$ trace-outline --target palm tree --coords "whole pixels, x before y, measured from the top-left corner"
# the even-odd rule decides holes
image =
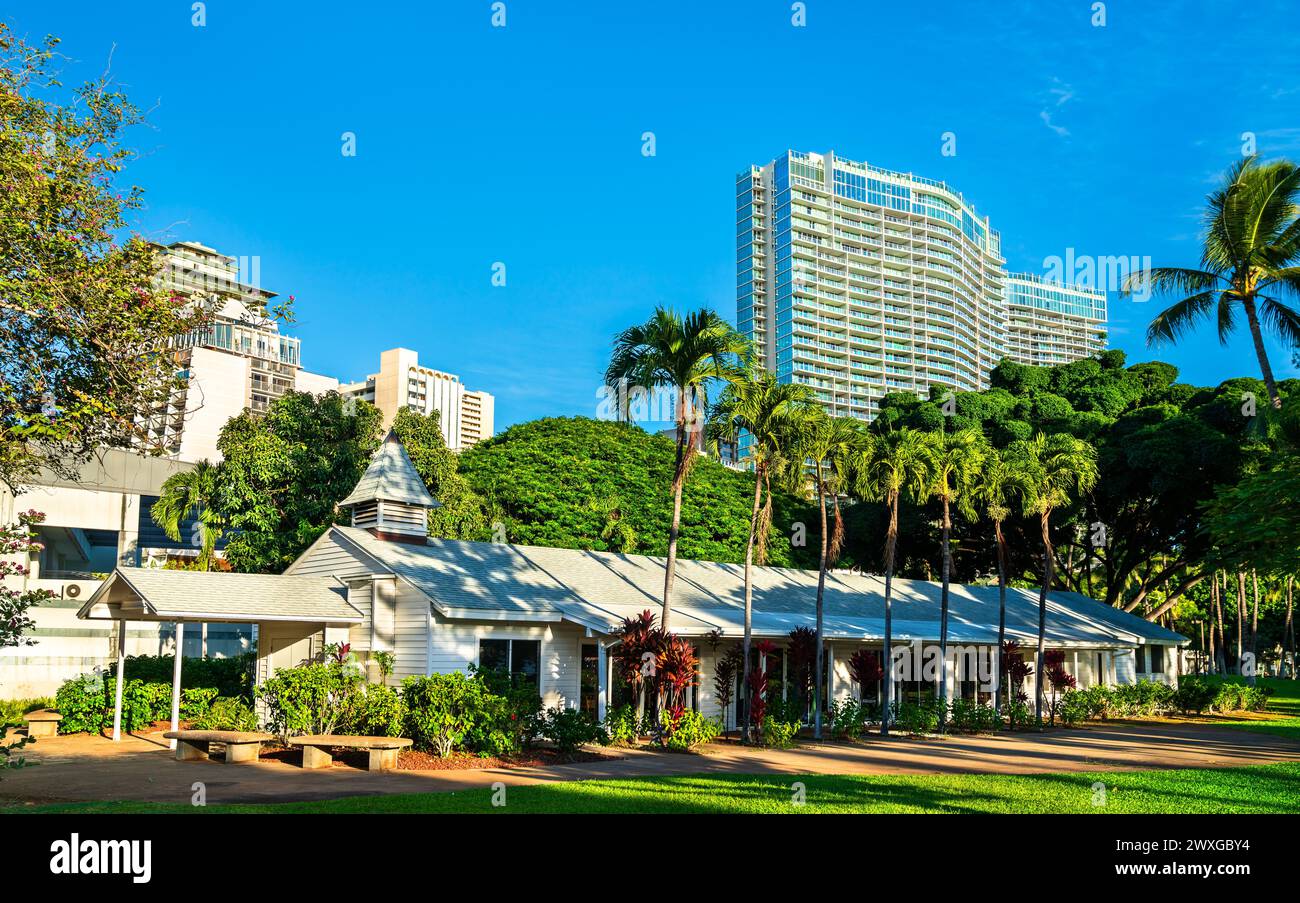
[[[976,496],[982,504],[994,527],[999,583],[999,616],[997,650],[995,665],[998,669],[994,686],[994,709],[1000,711],[1002,683],[1001,663],[1005,637],[1006,592],[1008,554],[1002,524],[1010,514],[1010,504],[1019,490],[1019,474],[1009,463],[1006,457],[995,448],[987,447],[984,453],[984,461],[976,487]]]
[[[771,470],[781,468],[794,439],[793,431],[814,402],[812,390],[806,385],[779,382],[774,374],[760,369],[727,385],[710,413],[709,424],[711,439],[738,442],[743,431],[748,437],[746,456],[753,469],[755,482],[744,568],[744,627],[741,697],[745,702],[744,739],[750,739],[749,677],[752,636],[752,567],[757,553],[760,565],[765,561],[766,537],[770,523],[771,493],[767,492],[767,503],[763,503],[764,488],[770,486]]]
[[[931,433],[926,436],[931,447],[924,497],[938,497],[942,506],[941,535],[941,595],[939,677],[938,702],[941,706],[946,702],[946,652],[951,572],[951,509],[955,505],[962,514],[971,519],[976,516],[973,504],[974,490],[984,455],[984,443],[981,434],[975,430],[965,429],[951,434]],[[941,707],[939,729],[942,733],[944,720]]]
[[[628,328],[615,337],[612,356],[605,375],[607,383],[627,382],[641,388],[669,387],[676,391],[675,417],[677,430],[676,455],[672,482],[673,510],[669,537],[660,628],[667,632],[670,625],[671,603],[679,536],[683,490],[694,454],[688,447],[688,414],[693,430],[698,429],[707,406],[706,394],[709,381],[738,379],[743,370],[737,359],[748,362],[751,347],[748,341],[713,311],[704,309],[683,316],[659,306],[646,323]]]
[[[850,418],[833,418],[818,407],[802,425],[797,450],[798,460],[812,466],[812,487],[819,505],[821,525],[821,543],[816,601],[816,639],[814,715],[814,737],[821,738],[823,688],[825,683],[824,664],[824,604],[825,582],[830,556],[830,540],[827,512],[827,497],[836,495],[841,488],[831,461],[839,462],[839,473],[843,472],[845,462],[862,443],[863,434],[860,421]]]
[[[203,571],[210,570],[216,543],[222,534],[222,521],[216,509],[219,475],[219,467],[204,459],[197,462],[193,469],[174,474],[163,483],[160,496],[150,509],[151,517],[171,540],[179,542],[181,523],[191,516],[197,517],[199,528],[200,551],[198,562]]]
[[[859,497],[873,499],[884,503],[890,511],[884,553],[885,578],[882,704],[880,734],[885,737],[889,732],[893,666],[892,647],[892,578],[895,565],[898,530],[898,514],[900,498],[904,492],[915,495],[924,491],[930,448],[924,434],[913,429],[906,428],[875,436],[870,445],[864,447],[855,470],[855,489]]]
[[[1155,292],[1185,296],[1159,314],[1148,327],[1147,343],[1175,342],[1214,309],[1220,341],[1225,343],[1237,324],[1237,308],[1244,312],[1271,404],[1280,409],[1281,401],[1264,345],[1262,326],[1272,329],[1290,348],[1300,344],[1300,311],[1295,307],[1300,291],[1300,166],[1286,160],[1260,164],[1254,155],[1235,164],[1226,172],[1222,185],[1208,196],[1200,269],[1164,267],[1146,269],[1130,276],[1124,287],[1126,294],[1148,285]]]
[[[1053,510],[1068,505],[1074,495],[1085,493],[1095,485],[1098,475],[1095,450],[1086,442],[1068,434],[1055,434],[1048,436],[1038,432],[1032,439],[1016,441],[1007,450],[1008,464],[1021,474],[1023,511],[1039,516],[1044,559],[1042,585],[1040,589],[1038,636],[1035,678],[1036,691],[1035,708],[1037,722],[1041,725],[1043,688],[1046,605],[1047,595],[1054,578],[1054,554],[1050,531],[1050,517]]]

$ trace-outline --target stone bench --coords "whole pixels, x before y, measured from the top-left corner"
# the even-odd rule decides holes
[[[399,749],[412,746],[412,740],[405,738],[341,735],[308,735],[289,738],[289,745],[301,747],[303,754],[302,767],[306,769],[326,768],[332,764],[332,756],[328,749],[333,748],[363,749],[369,751],[368,771],[389,771],[396,768]]]
[[[226,763],[236,763],[256,761],[260,754],[261,744],[274,739],[273,735],[264,733],[214,730],[177,730],[164,733],[164,738],[177,740],[176,759],[182,761],[207,759],[210,743],[220,743],[225,745],[224,759]]]
[[[27,736],[31,738],[48,737],[57,735],[59,723],[63,716],[57,712],[43,709],[26,713],[23,717],[26,726]]]

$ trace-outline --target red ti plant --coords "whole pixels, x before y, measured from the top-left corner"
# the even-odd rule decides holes
[[[655,615],[648,609],[636,617],[626,618],[616,633],[621,642],[614,648],[614,656],[620,679],[629,686],[638,701],[637,719],[639,724],[644,715],[647,696],[654,698],[658,691],[658,656],[664,644],[664,632],[657,626]]]
[[[762,640],[753,645],[756,653],[755,668],[749,679],[749,688],[751,693],[750,706],[751,716],[750,721],[756,731],[761,732],[763,720],[766,714],[766,696],[767,688],[766,665],[766,657],[777,649],[775,644],[767,640]]]
[[[727,713],[733,700],[736,684],[736,679],[742,667],[742,649],[738,646],[734,645],[716,659],[713,677],[713,691],[723,715],[723,725],[725,730]]]
[[[879,682],[883,677],[883,669],[880,655],[877,651],[864,648],[860,648],[851,655],[848,665],[851,678],[859,687],[860,692],[864,691],[867,686]]]
[[[1058,710],[1059,694],[1069,689],[1073,689],[1077,683],[1076,678],[1065,669],[1065,650],[1047,650],[1044,654],[1044,668],[1047,681],[1052,691],[1052,695],[1049,706],[1050,721],[1053,725]]]
[[[657,667],[661,691],[664,695],[664,704],[671,709],[684,707],[686,699],[686,690],[695,684],[695,680],[698,670],[699,660],[694,647],[690,642],[674,634],[668,634],[662,638],[661,646],[657,656]]]
[[[812,628],[801,626],[790,631],[787,649],[790,679],[800,701],[800,716],[806,720],[808,714],[808,704],[814,682],[817,654],[817,633]]]
[[[1024,660],[1024,654],[1017,640],[1008,640],[1004,645],[1002,655],[1002,672],[1006,677],[1009,687],[1015,692],[1008,697],[1027,704],[1028,697],[1023,688],[1023,684],[1033,673],[1033,667]]]

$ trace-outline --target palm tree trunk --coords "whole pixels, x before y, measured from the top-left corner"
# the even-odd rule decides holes
[[[1243,308],[1246,314],[1253,342],[1271,405],[1275,408],[1281,408],[1281,401],[1267,355],[1256,309],[1254,298],[1250,296],[1243,298]]]
[[[821,703],[825,677],[823,669],[824,591],[828,557],[828,525],[825,492],[822,470],[822,463],[819,459],[816,463],[816,479],[821,521],[821,547],[818,585],[816,601],[816,641],[817,645],[815,660],[814,739],[822,739],[822,707]]]
[[[1252,688],[1256,685],[1257,657],[1257,639],[1259,608],[1259,590],[1257,572],[1252,567],[1253,603],[1250,640],[1250,651],[1252,668],[1249,677],[1249,684]]]
[[[741,697],[744,701],[745,713],[742,740],[749,743],[751,735],[751,701],[749,697],[749,676],[752,635],[752,568],[753,554],[761,505],[764,466],[760,463],[755,466],[755,489],[751,515],[751,525],[747,545],[744,572],[744,606],[743,667],[741,685]]]
[[[1245,576],[1244,571],[1238,571],[1238,586],[1236,610],[1236,653],[1237,659],[1236,666],[1238,675],[1242,675],[1242,662],[1244,626],[1245,590]]]
[[[1049,527],[1050,511],[1044,511],[1040,517],[1041,534],[1044,552],[1044,580],[1040,591],[1035,683],[1035,709],[1037,726],[1041,729],[1041,718],[1043,705],[1044,659],[1046,609],[1048,590],[1053,580],[1054,565]]]
[[[994,520],[997,549],[997,560],[999,579],[999,613],[998,640],[994,666],[996,670],[994,697],[994,710],[1000,712],[1003,675],[1002,670],[1002,652],[1005,642],[1006,590],[1006,549],[1001,520]]]
[[[951,525],[949,500],[946,494],[943,498],[942,543],[941,574],[942,578],[941,595],[939,676],[937,706],[939,713],[937,727],[939,734],[944,732],[947,684],[946,677],[946,647],[949,607],[949,590],[951,571],[951,558],[950,539]]]
[[[884,627],[881,712],[881,721],[880,732],[881,736],[888,736],[892,709],[892,673],[893,669],[892,648],[892,606],[891,602],[892,584],[898,527],[898,512],[899,496],[895,490],[889,500],[890,510],[890,518],[887,532],[885,558]]]
[[[1226,635],[1224,627],[1223,604],[1223,598],[1226,594],[1226,574],[1223,574],[1223,585],[1221,587],[1216,575],[1216,584],[1215,603],[1219,641],[1216,664],[1219,675],[1227,675],[1227,654]]]
[[[685,387],[679,387],[677,414],[677,441],[675,467],[672,487],[673,495],[673,509],[666,564],[661,623],[661,627],[666,634],[670,628],[671,603],[677,553],[685,473],[687,461],[685,414]]]
[[[1293,612],[1293,599],[1294,577],[1288,577],[1287,584],[1287,601],[1284,631],[1284,640],[1287,650],[1288,669],[1287,676],[1294,680],[1296,676],[1295,647],[1295,638]]]

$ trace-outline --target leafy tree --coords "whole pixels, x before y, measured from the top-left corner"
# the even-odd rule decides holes
[[[898,536],[898,513],[901,497],[904,493],[923,494],[929,468],[930,446],[921,432],[905,428],[881,434],[871,443],[864,443],[855,472],[855,490],[860,497],[882,501],[887,507],[889,514],[884,553],[885,586],[884,601],[885,607],[881,735],[888,735],[891,709],[892,676],[894,660],[892,652],[892,585]]]
[[[226,547],[226,558],[234,570],[248,572],[281,572],[332,524],[346,521],[336,506],[358,483],[380,442],[381,412],[368,402],[347,400],[333,392],[320,395],[292,392],[272,402],[264,414],[247,411],[227,422],[217,444],[224,458],[220,468],[220,516],[233,534]]]
[[[1290,346],[1300,345],[1300,312],[1294,305],[1300,292],[1300,166],[1285,160],[1262,163],[1253,155],[1232,165],[1221,184],[1207,199],[1201,268],[1158,267],[1134,274],[1126,288],[1149,284],[1156,292],[1185,296],[1162,312],[1149,324],[1148,343],[1174,342],[1214,310],[1220,341],[1225,343],[1236,326],[1238,310],[1245,315],[1269,399],[1276,409],[1282,404],[1264,344],[1262,327],[1268,327]]]
[[[23,635],[36,626],[29,614],[30,608],[54,597],[54,593],[44,589],[18,589],[10,585],[9,578],[26,579],[30,572],[26,563],[33,554],[39,553],[42,547],[33,528],[44,520],[44,514],[32,509],[19,514],[15,524],[0,525],[0,648],[30,645],[36,642]],[[14,758],[15,754],[33,740],[25,736],[12,743],[4,743],[9,726],[0,722],[0,767],[16,767],[24,763],[22,757]]]
[[[699,430],[707,407],[706,388],[712,380],[737,378],[743,373],[737,359],[749,357],[750,349],[747,340],[713,311],[704,309],[683,316],[659,306],[651,318],[643,324],[628,328],[615,337],[612,355],[605,376],[609,384],[629,384],[648,390],[666,386],[676,392],[675,414],[677,427],[675,461],[672,479],[673,508],[668,543],[661,626],[666,632],[670,627],[671,603],[681,521],[683,491],[695,456],[688,446],[688,417],[695,432]]]
[[[131,151],[122,144],[122,133],[142,120],[141,114],[106,77],[78,87],[63,104],[51,65],[58,41],[51,37],[39,46],[29,45],[0,22],[0,194],[0,401],[0,483],[15,490],[44,466],[69,478],[98,447],[127,447],[148,440],[139,423],[179,386],[170,352],[172,338],[202,326],[210,311],[154,286],[157,265],[148,243],[138,236],[125,235],[127,215],[142,205],[142,190],[117,184]]]
[[[171,540],[179,542],[181,525],[191,514],[197,518],[200,535],[200,553],[197,562],[200,570],[210,571],[216,544],[222,535],[221,518],[218,509],[217,495],[220,487],[219,466],[205,459],[196,463],[193,469],[173,474],[163,483],[160,496],[150,509],[151,517]]]
[[[482,502],[459,473],[457,454],[447,448],[440,426],[439,414],[435,411],[427,416],[406,407],[396,413],[391,428],[401,442],[430,493],[441,505],[429,513],[429,533],[433,536],[454,539],[483,539],[487,537],[488,526]]]
[[[473,492],[483,499],[489,521],[498,521],[511,542],[562,548],[629,551],[662,557],[666,550],[673,505],[669,484],[674,465],[674,442],[630,424],[584,418],[547,418],[514,425],[494,438],[460,453],[461,472]],[[685,490],[679,549],[681,557],[740,564],[744,562],[755,476],[731,469],[698,454]],[[806,502],[778,488],[771,493],[774,513],[756,550],[764,545],[771,565],[812,564],[809,553],[773,539],[789,534],[791,522],[807,520]],[[617,499],[618,518],[635,536],[635,549],[605,538],[609,518],[599,500]]]
[[[1039,615],[1036,672],[1041,676],[1044,672],[1044,653],[1047,594],[1054,581],[1054,561],[1050,528],[1050,518],[1053,510],[1068,505],[1075,494],[1086,492],[1095,484],[1097,477],[1095,450],[1085,442],[1067,434],[1055,434],[1049,437],[1041,433],[1028,442],[1018,443],[1008,450],[1013,465],[1023,476],[1023,507],[1026,514],[1035,514],[1039,517],[1043,552],[1043,571],[1039,597]],[[1040,678],[1036,683],[1035,716],[1041,725],[1044,683]]]
[[[760,565],[766,562],[767,537],[771,525],[772,503],[770,480],[773,469],[780,471],[787,467],[797,430],[814,403],[811,387],[790,383],[781,383],[768,371],[751,372],[727,385],[709,414],[709,429],[715,444],[719,439],[738,443],[742,432],[748,435],[747,459],[754,472],[751,512],[744,559],[744,631],[741,666],[742,698],[748,699],[752,629],[752,566],[757,554]],[[750,740],[750,705],[746,705],[743,738]],[[765,504],[763,498],[765,486],[767,491]]]

